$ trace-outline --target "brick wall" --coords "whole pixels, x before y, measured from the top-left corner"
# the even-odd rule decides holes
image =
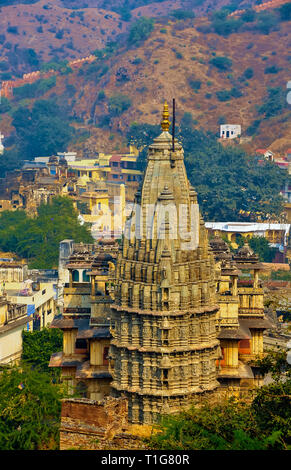
[[[62,404],[60,438],[60,450],[78,449],[79,450],[124,450],[145,449],[146,447],[142,439],[141,435],[145,435],[144,428],[142,433],[134,432],[130,432],[130,426],[127,421],[127,400],[122,398],[119,399],[108,397],[104,401],[100,402],[87,399],[71,399],[63,400]]]

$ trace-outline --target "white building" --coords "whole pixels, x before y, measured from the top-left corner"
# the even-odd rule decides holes
[[[25,305],[17,304],[13,304],[9,302],[6,295],[0,295],[0,365],[16,362],[21,358],[22,350],[22,333],[23,329],[31,328],[33,316],[27,314],[27,308]]]
[[[241,136],[241,125],[233,124],[224,124],[220,126],[220,138],[225,139],[233,139]]]
[[[4,152],[4,146],[2,142],[3,137],[4,139],[4,134],[3,136],[0,130],[0,154],[3,154]]]
[[[49,325],[52,321],[56,311],[56,283],[52,282],[34,282],[28,278],[25,282],[7,282],[2,292],[7,294],[7,300],[14,304],[22,305],[26,305],[28,316],[32,315],[33,319],[33,324],[30,325],[29,330],[37,329],[38,330]]]

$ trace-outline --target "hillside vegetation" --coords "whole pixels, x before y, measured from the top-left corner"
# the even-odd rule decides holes
[[[3,99],[0,108],[2,120],[1,129],[5,136],[11,135],[7,142],[12,147],[19,137],[15,130],[15,113],[19,116],[19,109],[31,108],[35,100],[44,99],[56,104],[76,131],[68,148],[78,150],[80,154],[89,155],[97,151],[118,151],[127,145],[126,134],[131,125],[136,122],[140,124],[159,124],[162,104],[166,98],[170,103],[174,96],[177,104],[177,125],[185,113],[190,113],[196,128],[217,133],[221,123],[237,123],[242,125],[242,136],[250,139],[243,144],[248,152],[261,147],[284,152],[290,145],[290,107],[286,101],[290,66],[290,14],[282,17],[281,9],[257,14],[248,10],[250,16],[234,19],[237,28],[223,28],[230,20],[223,10],[202,18],[193,18],[189,10],[176,9],[167,17],[153,19],[142,16],[128,23],[127,30],[120,41],[104,41],[103,45],[96,44],[89,52],[95,54],[96,60],[77,69],[64,68],[53,77],[14,90],[14,97],[9,100]],[[160,7],[170,2],[156,2]],[[59,6],[51,10],[55,15]],[[83,10],[87,15],[90,7]],[[42,62],[38,68],[45,68]],[[79,10],[69,10],[75,14]],[[34,4],[24,6],[32,8]]]

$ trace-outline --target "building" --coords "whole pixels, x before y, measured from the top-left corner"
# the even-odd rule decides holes
[[[217,236],[209,240],[215,257],[217,274],[217,289],[219,305],[219,313],[217,317],[217,328],[221,351],[221,358],[217,361],[218,369],[218,379],[220,383],[220,388],[231,394],[235,393],[239,396],[254,386],[259,386],[263,384],[263,377],[254,362],[256,358],[263,355],[263,332],[272,326],[269,321],[265,318],[263,301],[264,293],[259,278],[259,274],[263,268],[257,257],[246,242],[236,255],[232,255],[226,242]]]
[[[24,260],[15,260],[14,258],[6,257],[0,257],[0,284],[7,282],[22,282],[28,278],[28,266]]]
[[[104,251],[101,243],[94,245],[88,245],[74,244],[72,240],[62,241],[60,251],[62,264],[67,256],[68,261],[65,265],[69,279],[63,286],[63,304],[62,313],[54,318],[51,327],[63,329],[63,350],[51,356],[50,367],[60,367],[62,372],[62,379],[67,385],[68,392],[72,393],[77,389],[83,396],[93,400],[101,400],[110,394],[111,375],[108,366],[108,355],[110,343],[110,306],[112,302],[110,277],[114,267],[114,247],[117,242],[106,240]]]
[[[38,330],[49,325],[53,320],[56,310],[56,282],[44,282],[34,281],[31,279],[27,279],[22,282],[5,282],[3,291],[7,296],[7,300],[14,304],[24,305],[28,315],[32,315],[33,322],[29,326],[29,331]]]
[[[233,139],[237,138],[241,136],[241,125],[233,124],[222,124],[224,125],[220,125],[220,138],[223,139]]]
[[[275,247],[284,255],[288,244],[290,229],[290,224],[270,223],[237,222],[206,222],[205,225],[208,231],[209,235],[217,235],[221,237],[225,236],[235,250],[238,248],[238,237],[242,237],[246,240],[248,240],[255,236],[261,236],[266,238],[271,247]]]
[[[0,297],[0,365],[8,364],[17,362],[21,357],[22,351],[22,335],[23,329],[28,329],[31,327],[33,320],[33,316],[27,312],[27,308],[26,305],[12,303],[14,302],[9,301],[6,294],[2,294]]]
[[[62,241],[61,248],[62,277],[68,279],[63,288],[63,309],[61,315],[56,317],[51,326],[64,330],[63,351],[51,356],[50,367],[61,367],[63,377],[74,390],[79,388],[85,400],[83,405],[98,406],[98,413],[107,406],[106,397],[110,396],[110,406],[127,402],[127,422],[131,425],[146,425],[150,428],[162,414],[175,414],[190,406],[195,401],[221,398],[221,394],[240,394],[261,383],[262,378],[253,361],[255,357],[263,354],[263,333],[269,325],[264,316],[263,293],[259,279],[260,263],[247,244],[233,257],[224,242],[217,237],[209,243],[207,228],[199,212],[196,193],[188,181],[183,159],[183,148],[169,133],[169,109],[165,102],[162,123],[162,132],[149,147],[147,166],[142,183],[136,194],[132,214],[127,221],[120,247],[114,240],[75,248],[72,240]],[[66,411],[66,418],[70,418],[69,410],[72,406],[78,413],[78,402],[69,402]],[[150,214],[149,225],[146,215],[151,206],[155,210]],[[193,212],[193,220],[187,216]]]
[[[177,239],[171,239],[172,224],[166,219],[164,225],[159,228],[156,216],[151,227],[153,235],[150,239],[144,230],[139,239],[137,234],[141,226],[141,218],[137,217],[128,225],[116,266],[115,275],[115,300],[112,306],[112,336],[110,351],[110,362],[113,379],[111,385],[113,397],[125,396],[128,400],[128,419],[132,424],[153,424],[162,412],[176,413],[189,406],[195,397],[210,396],[218,387],[215,362],[219,356],[219,342],[216,336],[216,318],[218,307],[215,292],[214,261],[208,245],[207,233],[202,218],[198,216],[199,245],[194,248],[185,245],[187,237],[178,234]],[[165,103],[162,124],[162,132],[149,147],[148,163],[141,189],[136,196],[134,213],[140,205],[140,214],[153,204],[163,210],[164,205],[171,204],[179,211],[179,204],[185,204],[190,214],[191,204],[197,205],[197,196],[187,180],[181,145],[175,140],[175,151],[172,151],[172,137],[169,133],[168,107]]]

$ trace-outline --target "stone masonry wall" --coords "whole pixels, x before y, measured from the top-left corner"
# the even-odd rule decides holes
[[[117,450],[121,449],[132,450],[136,449],[140,450],[146,448],[142,438],[150,433],[150,429],[145,426],[132,427],[127,420],[128,407],[126,399],[108,397],[101,402],[87,399],[69,399],[63,400],[62,404],[60,438],[60,450]]]

